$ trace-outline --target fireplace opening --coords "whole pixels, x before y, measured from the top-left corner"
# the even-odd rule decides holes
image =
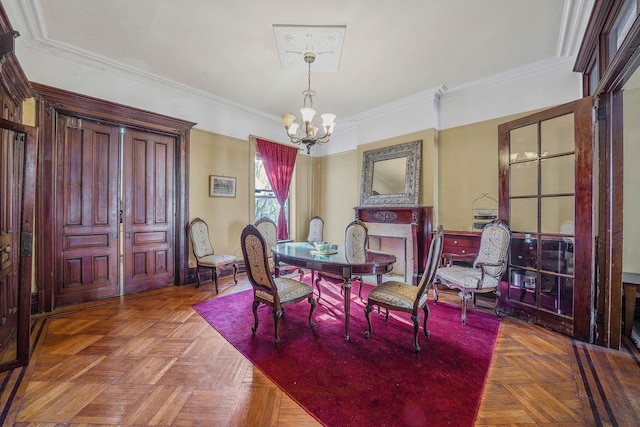
[[[383,281],[388,280],[397,280],[412,283],[413,267],[414,261],[411,225],[407,224],[367,223],[369,234],[369,243],[368,248],[372,250],[388,253],[396,256],[396,263],[394,263],[392,271],[383,276]],[[368,277],[364,279],[368,282],[373,279]]]
[[[369,235],[369,249],[395,255],[397,260],[393,266],[393,270],[385,275],[387,279],[390,279],[404,281],[406,274],[406,267],[405,263],[406,255],[406,239],[397,237],[375,236]],[[383,275],[383,282],[385,278]]]

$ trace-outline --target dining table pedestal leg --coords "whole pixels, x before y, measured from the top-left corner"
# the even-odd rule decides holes
[[[345,324],[345,334],[344,336],[345,340],[349,340],[349,327],[350,313],[351,291],[352,285],[351,278],[344,278],[343,281],[344,308]]]

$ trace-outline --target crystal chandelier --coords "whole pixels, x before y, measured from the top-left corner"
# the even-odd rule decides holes
[[[310,154],[311,147],[319,143],[324,143],[328,142],[334,128],[336,115],[331,113],[325,113],[321,115],[324,134],[318,135],[319,128],[315,126],[313,121],[316,111],[313,107],[313,97],[316,93],[310,88],[311,76],[311,64],[316,60],[316,54],[310,51],[308,51],[303,54],[304,61],[308,64],[308,86],[307,90],[303,91],[304,97],[303,106],[300,110],[302,118],[301,125],[295,121],[296,117],[291,114],[286,114],[282,115],[283,124],[292,143],[305,145],[307,149],[307,154]]]

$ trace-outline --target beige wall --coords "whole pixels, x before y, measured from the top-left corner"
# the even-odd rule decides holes
[[[190,138],[189,185],[189,220],[201,216],[208,224],[212,243],[216,252],[230,254],[242,257],[240,242],[240,234],[246,225],[254,222],[254,171],[255,143],[254,139],[242,140],[200,130],[193,129]],[[291,237],[296,240],[305,239],[312,206],[310,199],[311,177],[310,169],[312,162],[310,157],[298,154],[291,187],[291,194],[295,194],[291,208],[292,221],[290,225]],[[236,198],[218,197],[209,197],[209,175],[219,175],[236,177]],[[190,251],[189,266],[195,268],[195,259]]]
[[[492,198],[498,199],[498,125],[508,120],[500,119],[439,131],[438,156],[438,161],[440,165],[438,178],[439,184],[438,192],[439,198],[437,206],[438,222],[447,230],[471,230],[472,224],[472,202],[486,192]]]
[[[640,169],[637,164],[640,157],[640,122],[637,118],[640,113],[640,90],[636,89],[624,92],[624,133],[623,137],[624,143],[624,171],[623,220],[624,224],[623,237],[623,263],[622,268],[624,272],[636,273],[640,274],[640,223],[637,218],[640,211]]]
[[[305,155],[299,153],[296,160],[296,164],[290,192],[293,197],[291,197],[291,211],[290,238],[297,240],[306,240],[308,232],[308,223],[310,218],[314,215],[315,203],[314,198],[316,193],[313,191],[314,181],[314,175],[312,173],[312,167],[317,161],[313,157]]]
[[[317,164],[315,169],[314,190],[317,199],[318,213],[324,220],[324,240],[339,244],[344,244],[344,230],[349,223],[354,220],[354,207],[358,205],[359,189],[359,178],[358,163],[360,158],[357,151],[350,151],[328,156],[317,159]]]
[[[249,189],[250,179],[253,175],[253,164],[250,160],[250,141],[236,139],[195,129],[191,132],[190,143],[189,194],[189,220],[199,217],[205,220],[208,224],[213,247],[216,252],[242,256],[240,249],[240,234],[245,225],[250,222],[249,202],[252,195]],[[236,198],[218,197],[209,197],[209,175],[219,175],[236,177]],[[190,253],[189,267],[195,267],[195,260]]]
[[[438,133],[438,158],[439,168],[437,193],[438,199],[436,213],[437,221],[435,225],[442,224],[445,230],[454,230],[463,231],[472,229],[472,202],[484,193],[498,201],[498,126],[503,123],[530,114],[530,112],[444,130]]]

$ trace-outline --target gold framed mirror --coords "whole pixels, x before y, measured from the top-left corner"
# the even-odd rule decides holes
[[[360,206],[418,206],[418,201],[421,164],[422,140],[419,140],[383,148],[363,152],[361,193],[360,198]]]

